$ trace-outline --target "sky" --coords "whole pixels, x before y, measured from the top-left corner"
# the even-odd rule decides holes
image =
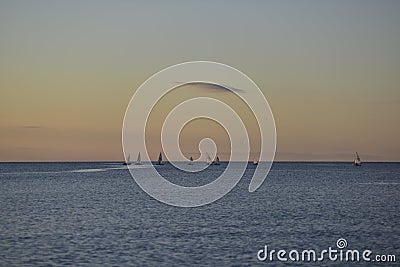
[[[352,161],[356,150],[364,161],[400,161],[400,15],[400,1],[377,1],[146,1],[0,1],[0,161],[79,161],[122,160],[121,130],[125,111],[134,92],[147,78],[166,67],[191,60],[207,60],[227,64],[247,74],[260,88],[268,101],[275,119],[277,134],[277,146],[276,161]],[[229,150],[228,145],[221,141],[222,150]],[[221,131],[211,127],[213,135]],[[182,148],[190,153],[192,148],[188,146]]]

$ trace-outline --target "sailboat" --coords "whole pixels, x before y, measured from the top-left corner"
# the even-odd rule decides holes
[[[220,165],[220,161],[218,156],[217,155],[215,162],[214,160],[213,165]]]
[[[137,158],[137,160],[135,164],[136,165],[141,165],[142,164],[141,160],[141,156],[139,151]]]
[[[258,161],[255,159],[253,159],[253,165],[258,165]]]
[[[192,165],[193,163],[193,157],[191,155],[189,165]]]
[[[160,152],[157,163],[157,165],[164,165],[162,158],[162,153]]]
[[[130,165],[131,164],[130,159],[130,154],[128,154],[127,161],[122,164],[125,165]]]
[[[207,158],[206,163],[207,161],[207,165],[211,165],[212,163],[212,162],[211,158],[207,152],[206,151]]]
[[[361,164],[361,160],[357,152],[356,153],[356,158],[353,163],[353,166],[361,166],[362,162]]]

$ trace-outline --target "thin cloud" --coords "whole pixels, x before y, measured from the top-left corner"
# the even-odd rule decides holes
[[[38,125],[19,125],[21,126],[17,126],[16,128],[29,129],[37,129],[44,128],[44,126]]]
[[[16,150],[29,151],[31,151],[35,149],[31,147],[30,147],[16,147]]]
[[[177,83],[179,88],[179,86],[190,85],[194,85],[201,89],[203,89],[209,91],[217,91],[221,92],[226,91],[239,92],[243,93],[246,91],[242,89],[241,89],[226,85],[221,85],[203,82],[191,82],[187,83],[183,82],[175,82],[176,85]]]

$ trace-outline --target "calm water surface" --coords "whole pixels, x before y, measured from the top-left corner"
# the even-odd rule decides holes
[[[366,163],[361,167],[354,167],[347,163],[275,163],[266,181],[256,192],[250,194],[247,190],[254,167],[250,165],[241,181],[228,195],[216,202],[199,208],[180,208],[168,206],[151,198],[138,187],[127,170],[118,163],[104,163],[0,163],[0,266],[7,266],[256,266],[308,266],[312,263],[299,263],[259,262],[256,253],[266,245],[272,249],[298,250],[311,249],[318,251],[331,247],[336,248],[336,240],[343,237],[348,241],[348,249],[370,249],[375,254],[395,254],[398,265],[400,261],[400,163]],[[204,172],[191,176],[176,170],[170,164],[157,167],[171,182],[186,185],[195,185],[208,183],[222,172],[225,165],[213,166]],[[325,260],[322,264],[341,266],[345,263]],[[374,266],[373,263],[359,262],[355,266]],[[390,263],[382,263],[378,266],[386,266]]]

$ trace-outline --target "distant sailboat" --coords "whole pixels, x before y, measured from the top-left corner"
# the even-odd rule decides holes
[[[160,152],[157,163],[157,165],[164,165],[162,158],[162,153]]]
[[[212,162],[211,158],[207,152],[206,151],[207,159],[206,161],[209,166],[210,164],[211,166]]]
[[[214,160],[213,165],[220,165],[220,161],[218,156],[217,155],[215,162]]]
[[[131,164],[130,159],[130,154],[128,154],[127,161],[122,164],[125,165],[130,165]]]
[[[136,165],[141,165],[142,164],[141,160],[141,156],[139,151],[137,158],[137,160],[135,164]]]
[[[192,165],[193,163],[193,157],[191,155],[189,165]]]
[[[361,166],[362,162],[361,164],[361,160],[357,152],[356,153],[356,158],[353,163],[354,166]]]
[[[253,165],[258,165],[258,161],[255,159],[253,159]]]

